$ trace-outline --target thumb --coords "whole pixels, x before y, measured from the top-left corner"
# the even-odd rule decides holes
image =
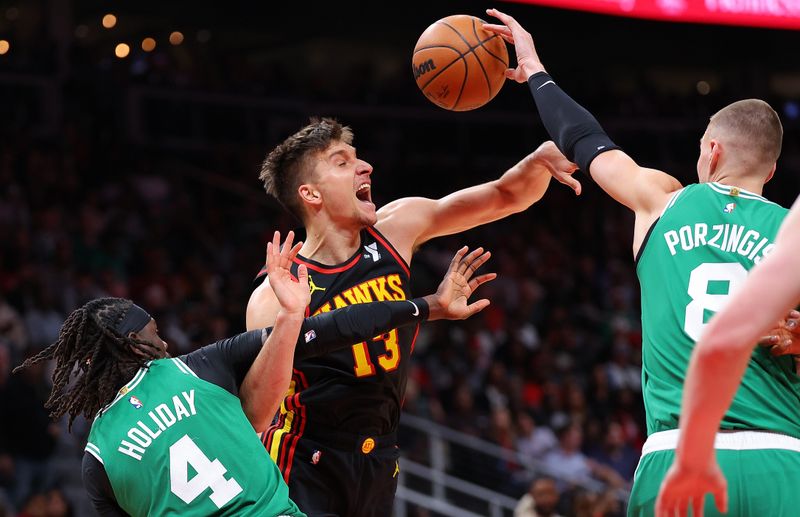
[[[490,301],[487,299],[480,299],[467,306],[467,314],[464,319],[468,318],[481,311],[490,305]]]
[[[581,183],[576,179],[572,175],[558,171],[555,175],[556,179],[561,183],[568,186],[574,191],[576,195],[580,195],[582,188]]]
[[[578,180],[571,176],[569,176],[568,182],[567,184],[574,190],[576,195],[580,195],[582,190],[582,188],[581,184]]]
[[[728,509],[727,487],[723,484],[713,492],[715,503],[715,505],[721,513],[727,513]]]

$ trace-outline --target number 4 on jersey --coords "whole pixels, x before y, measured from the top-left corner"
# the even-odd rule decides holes
[[[243,490],[235,479],[225,479],[224,474],[228,471],[218,459],[211,461],[187,434],[170,446],[170,475],[171,491],[188,505],[207,489],[211,488],[210,498],[219,509],[226,504]],[[193,468],[196,473],[193,478],[189,479],[189,465]]]

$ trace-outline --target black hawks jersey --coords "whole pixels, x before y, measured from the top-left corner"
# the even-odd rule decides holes
[[[409,325],[333,353],[295,362],[292,381],[276,422],[265,435],[264,441],[270,453],[279,465],[278,458],[290,453],[281,449],[292,448],[292,444],[286,444],[287,434],[297,436],[311,429],[329,428],[344,433],[382,435],[396,431],[406,385],[409,360],[420,325]],[[409,267],[388,241],[372,226],[361,231],[361,245],[356,253],[342,264],[328,266],[298,255],[291,271],[296,275],[298,263],[304,263],[308,268],[311,300],[308,312],[312,315],[358,303],[411,299]],[[256,280],[261,283],[265,273],[263,268]]]

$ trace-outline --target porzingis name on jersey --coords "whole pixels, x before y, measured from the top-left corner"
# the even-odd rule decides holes
[[[398,301],[405,300],[406,296],[402,286],[401,276],[397,273],[378,277],[366,281],[345,290],[333,298],[332,302],[328,302],[322,305],[314,314],[322,313],[355,304],[377,301]]]
[[[732,224],[717,224],[710,226],[705,223],[700,222],[693,225],[685,225],[676,230],[672,229],[664,232],[663,236],[672,256],[681,251],[688,251],[703,246],[714,247],[722,251],[741,255],[757,264],[770,252],[774,246],[770,239],[761,235],[757,230],[749,229],[742,225]]]
[[[180,396],[176,395],[172,396],[171,400],[160,404],[150,411],[143,420],[139,420],[127,433],[128,440],[122,439],[118,448],[119,452],[141,461],[147,449],[165,430],[184,418],[196,415],[195,398],[195,390],[187,391],[181,392]]]

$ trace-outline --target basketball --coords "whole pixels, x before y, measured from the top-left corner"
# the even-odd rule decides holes
[[[473,110],[485,105],[498,94],[505,81],[504,71],[508,68],[509,58],[506,43],[501,37],[483,30],[483,20],[474,16],[459,14],[443,18],[430,25],[420,36],[415,46],[412,59],[412,67],[417,86],[430,101],[446,110],[459,111]]]

